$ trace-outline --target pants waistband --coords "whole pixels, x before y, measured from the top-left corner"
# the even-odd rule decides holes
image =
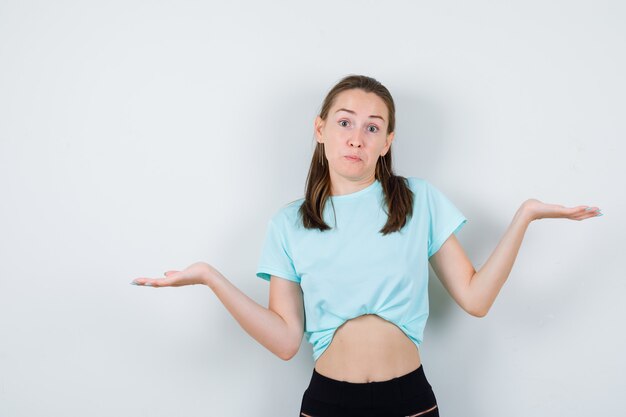
[[[416,369],[407,374],[384,381],[376,381],[361,383],[356,383],[336,380],[325,376],[319,373],[314,369],[307,392],[312,398],[332,404],[360,405],[371,404],[369,405],[386,404],[393,402],[401,402],[415,399],[421,396],[427,398],[434,397],[431,385],[427,381],[422,364]]]

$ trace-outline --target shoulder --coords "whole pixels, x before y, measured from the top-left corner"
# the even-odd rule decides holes
[[[431,185],[427,180],[421,177],[411,176],[413,177],[406,177],[408,181],[409,188],[417,195],[417,194],[425,192]]]
[[[410,189],[411,189],[415,196],[416,206],[422,206],[432,204],[432,201],[441,199],[443,195],[439,188],[427,179],[420,177],[407,177],[409,184]]]
[[[294,226],[296,225],[299,218],[299,210],[305,199],[304,198],[300,198],[293,201],[284,204],[278,209],[274,213],[271,217],[269,221],[279,226],[285,227]]]

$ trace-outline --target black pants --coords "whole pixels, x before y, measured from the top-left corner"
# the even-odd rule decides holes
[[[431,417],[440,417],[436,399],[431,386],[427,380],[422,365],[416,369],[405,375],[388,380],[362,383],[357,383],[335,380],[320,374],[314,369],[309,385],[303,395],[299,417],[303,416],[318,417],[412,417],[416,416]]]

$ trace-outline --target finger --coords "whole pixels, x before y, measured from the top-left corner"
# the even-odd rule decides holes
[[[593,206],[595,207],[588,207],[581,211],[584,214],[584,218],[595,217],[601,216],[603,215],[600,208]]]
[[[141,277],[136,279],[132,281],[131,282],[132,285],[157,287],[162,286],[159,282],[163,280]]]
[[[171,273],[169,273],[167,278],[159,280],[162,285],[163,283],[163,286],[173,286],[175,287],[187,285],[184,278],[183,274],[180,273],[180,271],[167,271]]]
[[[595,217],[602,216],[601,210],[597,207],[583,206],[579,206],[575,208],[576,210],[570,218],[577,220],[581,220],[586,219],[591,217]]]
[[[571,211],[572,213],[579,214],[587,214],[589,213],[594,214],[600,210],[598,207],[592,206],[575,206],[577,207],[568,208],[567,210]]]
[[[170,286],[176,282],[177,281],[177,277],[170,277],[168,278],[162,278],[156,279],[152,281],[152,286],[155,287],[165,287]]]

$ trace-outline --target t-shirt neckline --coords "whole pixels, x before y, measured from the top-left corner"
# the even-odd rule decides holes
[[[329,196],[333,201],[339,201],[350,200],[361,196],[372,191],[377,188],[380,184],[379,180],[375,179],[373,183],[362,189],[358,191],[351,193],[342,195],[338,195],[334,196],[333,195]]]

